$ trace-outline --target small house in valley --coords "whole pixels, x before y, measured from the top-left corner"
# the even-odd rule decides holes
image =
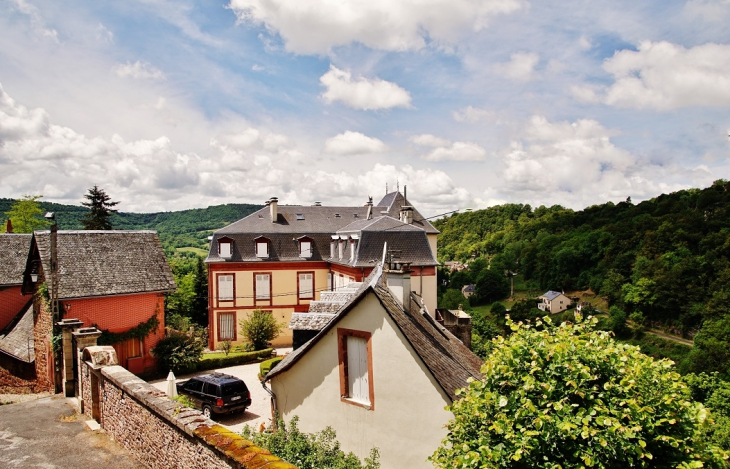
[[[543,311],[555,314],[566,310],[572,303],[571,299],[562,293],[551,290],[538,297],[538,308]]]

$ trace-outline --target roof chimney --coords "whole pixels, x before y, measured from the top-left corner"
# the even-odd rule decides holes
[[[6,233],[13,233],[13,229],[11,219],[8,218],[6,226]]]
[[[406,312],[410,311],[411,276],[410,263],[400,263],[397,258],[394,258],[394,254],[391,250],[388,254],[384,270],[386,278],[387,285],[393,295],[401,304]]]
[[[368,220],[372,219],[372,215],[373,203],[372,196],[370,196],[368,201],[366,205],[367,209],[367,214],[366,219]]]
[[[271,218],[272,223],[276,223],[278,220],[278,212],[277,208],[278,204],[278,198],[276,197],[271,197],[269,203]]]

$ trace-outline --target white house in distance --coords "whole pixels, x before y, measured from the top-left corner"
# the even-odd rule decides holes
[[[551,290],[537,298],[539,299],[538,308],[543,311],[550,312],[552,315],[566,310],[572,303],[570,299],[562,293]]]
[[[379,448],[383,468],[432,468],[427,459],[437,448],[447,433],[445,426],[454,415],[444,408],[456,399],[456,390],[467,386],[469,378],[480,379],[481,360],[433,318],[418,295],[411,291],[409,266],[392,264],[385,269],[379,264],[325,326],[308,342],[291,353],[264,378],[271,384],[275,408],[287,422],[295,415],[300,417],[300,430],[313,433],[331,425],[344,451],[351,451],[361,458],[367,457],[372,447]]]

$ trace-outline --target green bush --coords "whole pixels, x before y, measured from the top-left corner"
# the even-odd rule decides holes
[[[283,357],[276,357],[262,362],[261,361],[260,368],[260,376],[263,377],[283,359]]]
[[[176,373],[182,373],[194,371],[201,359],[202,353],[206,344],[201,338],[193,334],[189,336],[183,333],[175,332],[159,341],[156,347],[152,349],[153,355],[158,358],[162,370],[170,370]]]
[[[668,360],[657,361],[641,353],[637,347],[615,342],[609,332],[592,330],[586,323],[552,325],[549,317],[536,321],[536,327],[508,322],[513,334],[508,338],[498,337],[495,341],[495,349],[482,366],[483,380],[470,382],[468,389],[457,391],[462,397],[450,407],[455,417],[447,424],[448,435],[430,459],[440,468],[562,468],[596,467],[611,468],[636,467],[656,468],[725,467],[726,454],[705,439],[702,432],[710,422],[706,421],[707,412],[702,404],[691,401],[689,388],[683,383]]]
[[[334,430],[330,426],[318,433],[310,434],[300,432],[297,425],[298,417],[294,416],[287,427],[283,419],[277,418],[275,431],[271,433],[258,433],[246,425],[241,434],[245,438],[251,441],[258,446],[268,449],[272,454],[294,465],[299,469],[376,469],[380,467],[378,449],[372,448],[370,458],[366,458],[364,464],[352,453],[345,454],[341,449]]]
[[[240,321],[240,331],[246,341],[252,344],[255,350],[260,350],[266,348],[271,340],[277,337],[284,327],[276,320],[271,313],[256,309],[251,314],[247,319]]]
[[[262,358],[269,357],[272,352],[272,348],[262,350],[253,352],[235,353],[230,354],[227,356],[221,356],[217,354],[204,354],[201,361],[196,365],[195,369],[198,371],[208,370],[239,365],[251,362]]]

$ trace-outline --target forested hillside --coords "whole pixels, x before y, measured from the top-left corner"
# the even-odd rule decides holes
[[[519,273],[525,280],[537,282],[542,290],[578,290],[591,289],[628,314],[640,313],[650,322],[661,323],[689,336],[701,331],[695,338],[695,345],[705,346],[705,355],[693,357],[694,369],[727,372],[730,365],[730,182],[718,179],[710,188],[684,190],[635,204],[629,200],[617,204],[609,203],[575,211],[558,206],[533,208],[528,205],[509,204],[469,213],[457,214],[434,223],[441,232],[439,240],[439,261],[470,261],[489,265],[494,274],[509,271]]]
[[[250,204],[226,204],[200,209],[194,209],[172,212],[142,213],[131,213],[121,212],[114,215],[111,219],[114,229],[157,230],[161,240],[166,250],[177,248],[192,247],[207,250],[207,238],[213,231],[244,217],[257,210],[262,206]],[[88,211],[86,207],[45,202],[41,200],[40,205],[43,210],[55,212],[60,229],[83,229],[80,220]],[[5,214],[16,200],[0,198],[0,222],[5,223]]]

